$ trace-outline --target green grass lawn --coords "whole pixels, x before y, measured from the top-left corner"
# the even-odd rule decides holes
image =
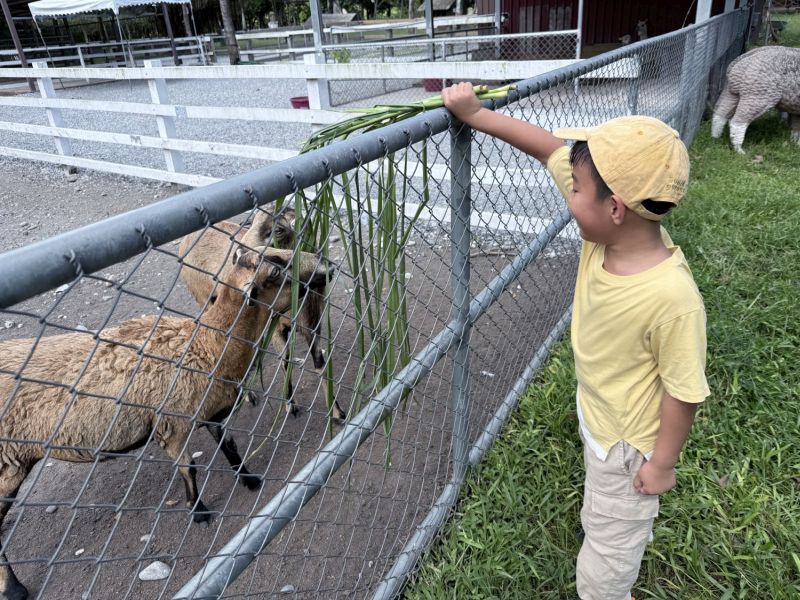
[[[783,32],[779,33],[777,44],[787,46],[800,47],[800,14],[789,14],[773,13],[770,20],[777,21],[782,21],[786,22],[786,26]]]
[[[691,600],[800,598],[800,239],[800,149],[789,141],[789,127],[773,112],[750,125],[744,144],[747,155],[736,155],[725,138],[712,141],[707,121],[700,129],[691,148],[692,180],[687,199],[665,223],[675,241],[683,247],[706,303],[708,318],[708,379],[713,394],[701,408],[678,467],[678,486],[662,498],[662,507],[635,591],[636,599],[663,598]],[[583,478],[581,449],[574,406],[574,366],[567,341],[561,342],[491,452],[469,478],[453,518],[407,589],[405,598],[575,598],[574,572]]]

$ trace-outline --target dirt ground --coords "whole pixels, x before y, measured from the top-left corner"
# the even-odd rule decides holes
[[[303,410],[297,417],[286,416],[281,403],[282,378],[275,374],[277,361],[269,359],[262,403],[240,409],[230,429],[251,470],[265,477],[262,489],[252,492],[239,485],[208,432],[196,429],[189,442],[189,452],[195,453],[202,499],[216,517],[210,525],[194,524],[184,506],[183,484],[170,459],[154,444],[127,458],[86,464],[42,460],[27,480],[2,528],[3,547],[19,578],[34,597],[46,599],[170,598],[203,564],[204,558],[221,547],[329,441],[320,376],[304,367],[295,370],[296,400]],[[420,384],[393,422],[389,436],[381,427],[226,591],[225,597],[368,598],[442,490],[450,474],[450,357],[444,358]],[[569,304],[575,257],[572,253],[550,252],[539,258],[474,327],[471,338],[472,440],[488,421],[545,336]],[[67,292],[47,292],[0,314],[0,341],[61,333],[65,329],[96,329],[156,311],[160,302],[168,313],[197,314],[198,308],[177,276],[174,242],[82,280]],[[161,199],[182,191],[177,187],[82,171],[75,182],[60,180],[52,167],[4,159],[0,206],[0,251],[6,251]],[[438,235],[419,235],[409,250],[408,285],[412,351],[416,354],[450,319],[449,244],[443,231]],[[351,403],[357,366],[351,356],[356,330],[346,276],[338,277],[331,297],[336,395],[346,410]],[[507,264],[514,250],[474,251],[471,289],[476,293]],[[157,559],[172,569],[166,580],[141,581],[136,574]],[[122,292],[113,285],[129,275]]]

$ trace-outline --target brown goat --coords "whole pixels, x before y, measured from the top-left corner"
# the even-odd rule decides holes
[[[223,270],[215,289],[217,300],[196,319],[152,316],[129,320],[116,327],[101,330],[98,334],[75,333],[0,343],[0,527],[21,484],[37,462],[46,456],[73,462],[93,462],[142,448],[154,438],[177,464],[185,485],[186,501],[195,522],[209,521],[211,516],[198,494],[194,464],[185,447],[193,427],[207,426],[242,483],[252,490],[260,486],[260,478],[247,472],[232,438],[223,438],[221,424],[237,404],[240,384],[252,362],[273,311],[282,312],[291,307],[291,285],[288,279],[293,252],[264,247],[241,253]],[[313,254],[303,253],[301,260],[302,289],[322,294],[331,274]],[[0,597],[24,600],[28,593],[7,564],[0,567]],[[0,561],[6,562],[5,554],[0,550]]]
[[[293,247],[295,239],[294,233],[295,211],[284,206],[276,216],[271,209],[258,208],[249,229],[235,223],[226,221],[218,223],[212,228],[185,236],[181,242],[179,252],[185,266],[181,271],[181,275],[190,292],[197,302],[202,305],[215,302],[213,274],[218,273],[233,252],[232,238],[247,249],[263,245],[287,249]],[[324,308],[322,295],[308,293],[303,300],[298,317],[298,329],[306,341],[316,370],[324,368],[324,357],[318,341]],[[279,322],[271,340],[272,347],[282,359],[288,394],[287,411],[296,416],[297,409],[293,399],[293,389],[291,380],[288,376],[288,340],[292,325],[291,319],[283,317]],[[345,419],[346,414],[335,400],[333,406],[333,417],[339,420]]]

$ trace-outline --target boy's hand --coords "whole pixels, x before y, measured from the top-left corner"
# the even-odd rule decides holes
[[[660,495],[672,489],[676,484],[676,476],[674,467],[667,468],[658,466],[650,461],[646,461],[634,478],[633,486],[639,493],[649,495]]]
[[[456,118],[469,126],[470,121],[482,108],[480,102],[473,89],[473,85],[467,82],[463,82],[443,89],[442,93],[442,97],[445,107],[453,113]]]

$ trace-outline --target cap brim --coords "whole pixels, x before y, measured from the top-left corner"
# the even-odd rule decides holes
[[[592,128],[560,128],[553,131],[552,135],[557,138],[567,140],[573,140],[584,141],[588,140],[589,133],[592,131]]]

